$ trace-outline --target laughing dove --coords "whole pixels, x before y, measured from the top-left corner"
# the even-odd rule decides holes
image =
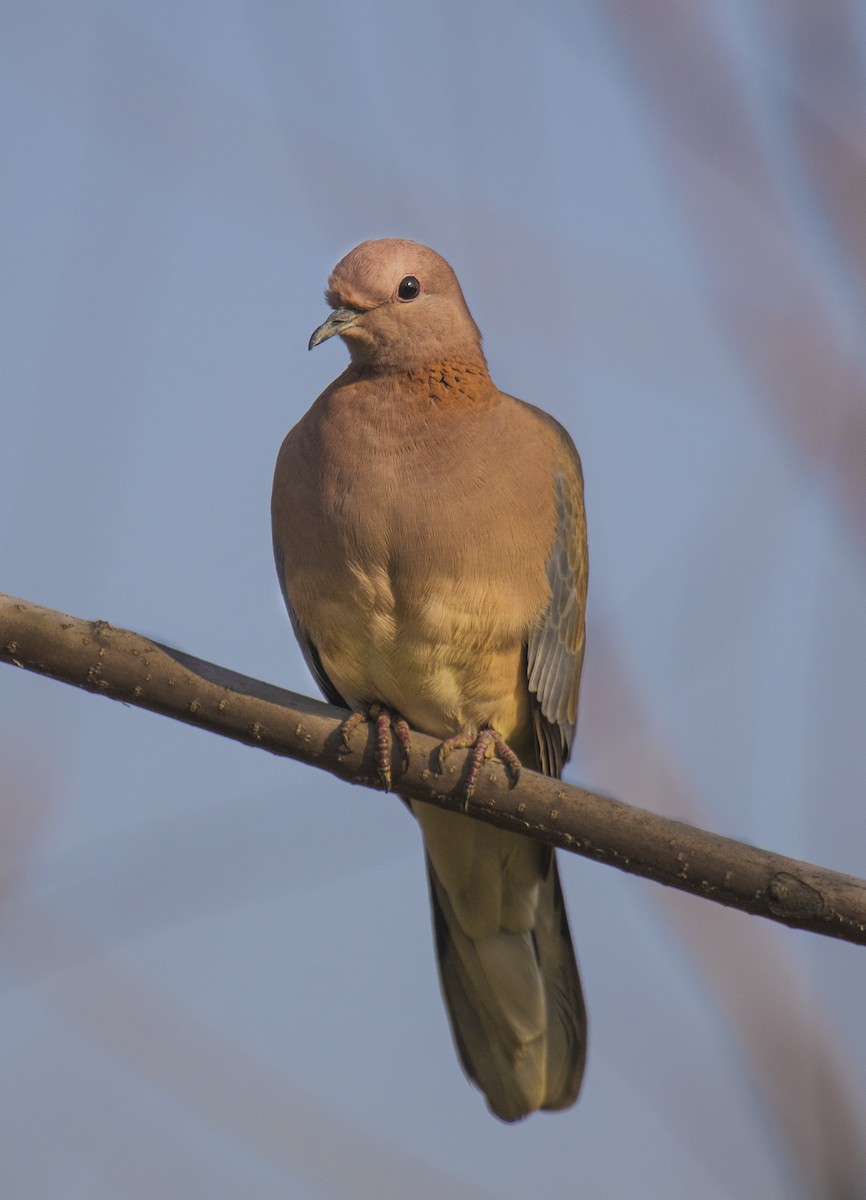
[[[580,461],[569,435],[549,415],[498,390],[489,375],[478,332],[451,267],[431,249],[406,239],[364,241],[340,262],[330,276],[326,298],[334,311],[311,337],[310,348],[338,333],[348,346],[352,361],[287,436],[278,457],[271,503],[276,562],[292,624],[313,674],[329,701],[378,719],[382,781],[389,783],[391,723],[407,753],[411,727],[443,740],[443,753],[460,744],[476,747],[466,787],[470,792],[480,764],[494,752],[514,770],[522,763],[558,778],[572,744],[584,643],[587,555]],[[549,846],[433,806],[411,802],[425,842],[441,985],[459,1058],[496,1117],[513,1122],[538,1109],[563,1109],[577,1099],[585,1060],[586,1016],[554,854]]]

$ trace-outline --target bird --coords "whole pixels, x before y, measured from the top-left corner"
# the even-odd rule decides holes
[[[325,296],[332,312],[310,337],[310,349],[339,334],[351,362],[288,433],[279,451],[272,490],[272,530],[277,571],[294,632],[317,684],[329,701],[353,711],[343,732],[374,720],[382,786],[392,785],[391,734],[406,757],[414,729],[440,740],[440,761],[458,746],[472,749],[463,794],[470,797],[482,762],[495,755],[515,778],[521,765],[559,778],[573,746],[584,645],[588,566],[582,467],[571,437],[553,416],[498,389],[490,376],[479,333],[452,267],[433,249],[405,238],[381,238],[359,243],[331,271]],[[586,1061],[586,1011],[553,847],[457,813],[407,799],[420,827],[425,848],[439,978],[458,1058],[496,1118],[513,1123],[537,1110],[565,1110],[577,1100]]]

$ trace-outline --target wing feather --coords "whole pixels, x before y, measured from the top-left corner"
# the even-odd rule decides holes
[[[555,476],[556,531],[547,569],[551,599],[538,627],[530,637],[527,648],[527,672],[540,764],[544,773],[559,776],[570,754],[577,718],[577,698],[585,644],[585,614],[588,574],[588,562],[582,480],[579,460],[569,441],[570,454]]]

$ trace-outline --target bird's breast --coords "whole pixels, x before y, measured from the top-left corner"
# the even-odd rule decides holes
[[[331,414],[326,427],[298,427],[287,442],[294,469],[280,472],[281,492],[275,499],[275,528],[279,527],[288,599],[339,693],[353,706],[381,700],[402,712],[412,725],[441,738],[463,729],[493,724],[507,737],[527,720],[524,648],[529,632],[549,599],[545,563],[551,547],[537,537],[520,540],[516,505],[542,504],[550,483],[543,479],[532,493],[515,486],[515,448],[500,445],[485,420],[442,423],[426,418],[403,423],[360,405]]]
[[[311,590],[301,618],[313,639],[328,674],[339,691],[352,705],[382,701],[401,711],[414,726],[441,738],[466,728],[493,724],[504,732],[517,726],[525,684],[523,650],[531,615],[520,593],[505,576],[473,576],[454,545],[445,551],[421,537],[404,555],[397,546],[385,554],[345,560],[343,572],[331,576],[332,586],[320,579]]]

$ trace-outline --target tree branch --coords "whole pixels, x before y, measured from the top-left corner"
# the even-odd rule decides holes
[[[401,795],[457,811],[737,909],[799,928],[866,945],[866,881],[785,857],[527,771],[512,788],[503,769],[493,762],[482,773],[472,802],[465,807],[459,790],[468,755],[453,753],[440,775],[435,768],[436,741],[415,731],[412,736],[412,759],[406,771],[395,760],[395,786]],[[0,594],[0,660],[50,677],[324,769],[352,783],[378,787],[372,731],[357,730],[350,752],[341,745],[340,726],[346,715],[342,710],[198,659],[102,621],[85,621]]]

